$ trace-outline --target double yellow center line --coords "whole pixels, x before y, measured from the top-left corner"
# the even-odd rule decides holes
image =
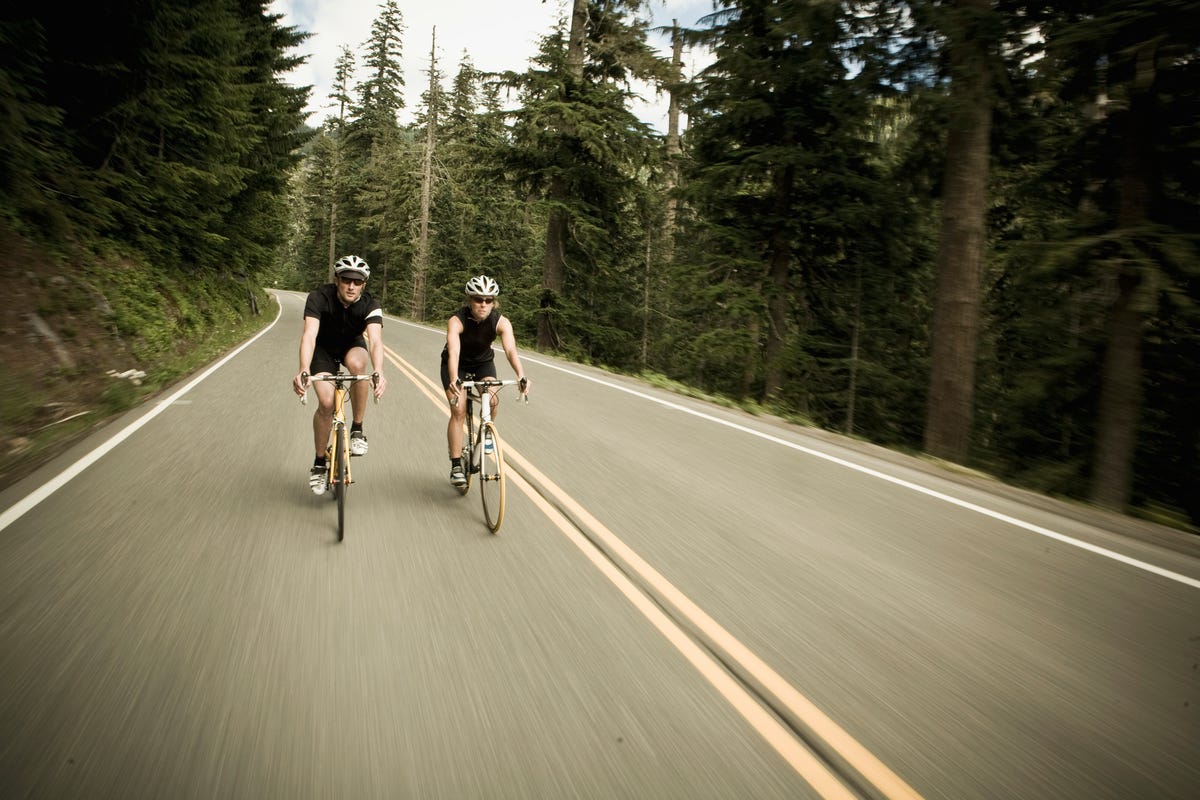
[[[676,623],[629,575],[634,575],[698,631],[731,662],[736,664],[788,714],[820,739],[878,792],[890,800],[921,800],[917,792],[666,579],[588,511],[506,442],[503,457],[514,467],[506,475],[533,503],[694,667],[786,762],[823,797],[832,800],[853,800],[855,795],[835,772],[802,743],[795,733],[771,714],[753,694]],[[448,417],[449,411],[439,386],[386,345],[385,356]],[[613,563],[612,558],[621,559],[625,572]]]

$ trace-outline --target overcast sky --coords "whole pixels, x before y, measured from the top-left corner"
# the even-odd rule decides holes
[[[401,122],[409,121],[427,84],[431,38],[436,27],[439,68],[448,81],[456,73],[465,50],[476,68],[483,71],[524,70],[536,50],[538,38],[551,31],[557,19],[564,14],[562,0],[397,0],[404,20],[403,53],[406,107],[401,113]],[[344,45],[353,48],[361,65],[362,44],[369,38],[371,27],[382,5],[381,0],[273,0],[268,11],[283,15],[281,23],[313,34],[298,50],[308,56],[308,62],[289,76],[291,84],[313,86],[309,100],[310,124],[319,126],[328,112],[334,65]],[[712,11],[713,0],[649,0],[652,25],[670,25],[674,18],[685,28]],[[666,101],[648,94],[645,104],[633,110],[662,133],[666,126]],[[689,78],[698,65],[700,56],[684,53],[685,73]],[[664,55],[669,54],[669,43],[664,38],[656,41]]]

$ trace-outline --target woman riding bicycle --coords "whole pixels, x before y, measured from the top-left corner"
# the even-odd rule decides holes
[[[522,394],[527,394],[529,383],[525,377],[517,351],[511,321],[500,313],[496,303],[499,287],[496,281],[484,274],[470,279],[465,286],[466,304],[447,321],[446,342],[441,355],[441,377],[451,413],[447,431],[448,450],[451,463],[450,483],[456,487],[467,483],[462,458],[465,403],[459,403],[461,391],[455,380],[474,380],[497,376],[492,344],[498,336],[507,359],[521,384]],[[490,396],[492,415],[496,414],[499,398],[494,391]]]

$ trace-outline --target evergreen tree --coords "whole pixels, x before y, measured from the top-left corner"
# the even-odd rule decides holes
[[[500,99],[500,84],[475,70],[468,53],[464,53],[450,90],[436,165],[439,180],[433,200],[433,216],[436,233],[432,240],[428,302],[435,317],[446,317],[461,305],[462,287],[468,277],[482,272],[496,278],[504,289],[505,313],[513,320],[520,338],[531,341],[536,332],[537,287],[541,281],[534,252],[539,237],[544,235],[545,220],[514,189],[520,185],[515,173],[508,170],[511,146]]]
[[[630,79],[646,75],[647,65],[658,64],[645,41],[646,25],[630,18],[643,4],[639,2],[591,2],[576,0],[569,30],[564,23],[543,39],[532,70],[508,78],[522,89],[522,107],[514,113],[512,155],[509,167],[528,190],[538,196],[547,221],[538,330],[538,346],[553,348],[568,346],[590,356],[621,364],[634,358],[636,344],[627,329],[627,320],[636,313],[628,292],[612,293],[611,288],[638,284],[631,272],[641,260],[640,231],[631,234],[628,213],[637,184],[633,177],[649,157],[648,128],[629,111]]]
[[[241,136],[254,132],[250,148],[240,161],[246,175],[243,189],[231,199],[230,209],[224,216],[226,243],[221,260],[227,264],[237,264],[248,274],[260,274],[269,266],[284,238],[283,231],[286,211],[283,201],[287,186],[287,176],[299,161],[299,149],[312,135],[302,127],[308,89],[283,85],[277,77],[291,72],[303,59],[289,54],[308,37],[294,28],[278,26],[281,15],[269,15],[264,0],[244,0],[239,6],[244,31],[242,56],[237,60],[245,66],[240,79],[250,88],[249,109],[250,130],[243,128]]]
[[[23,26],[42,33],[44,64],[37,101],[60,111],[64,135],[78,165],[74,194],[101,234],[143,251],[163,264],[202,268],[227,266],[232,261],[259,270],[277,237],[279,208],[273,201],[301,138],[297,133],[307,90],[284,87],[276,75],[297,63],[287,54],[304,36],[278,26],[278,18],[264,15],[265,3],[228,4],[219,0],[192,0],[169,4],[125,2],[83,7],[68,15],[32,6],[8,12]]]
[[[356,252],[373,264],[380,262],[380,279],[376,286],[381,295],[386,294],[386,283],[398,277],[395,270],[383,271],[382,266],[408,247],[388,238],[400,223],[386,218],[396,210],[385,203],[385,198],[407,198],[406,188],[411,181],[411,173],[393,173],[407,156],[396,149],[407,147],[408,136],[401,131],[397,115],[403,104],[404,79],[401,65],[403,18],[395,0],[385,0],[361,49],[362,61],[366,76],[356,87],[357,101],[344,128],[345,134],[339,149],[338,252]],[[410,276],[406,268],[399,279],[406,284]]]
[[[368,138],[367,149],[374,138],[398,127],[398,111],[404,107],[403,90],[405,83],[402,67],[404,23],[403,16],[395,0],[386,0],[380,6],[380,11],[373,23],[369,38],[363,46],[363,63],[367,76],[358,86],[358,103],[354,111],[356,119],[355,132]]]
[[[333,117],[339,127],[344,127],[347,119],[347,114],[352,102],[351,93],[351,84],[356,62],[354,51],[348,46],[343,45],[335,65],[335,75],[329,98],[337,112]]]
[[[701,73],[689,111],[691,126],[688,136],[691,160],[687,197],[692,207],[706,275],[695,283],[701,308],[720,308],[719,325],[697,335],[695,344],[706,352],[706,370],[721,362],[721,383],[737,396],[755,393],[761,398],[787,402],[805,414],[812,396],[804,381],[816,368],[804,344],[818,323],[816,297],[821,285],[861,259],[853,250],[869,212],[872,171],[867,160],[871,148],[866,135],[868,93],[847,76],[847,10],[839,5],[789,0],[732,2],[704,20],[710,27],[690,33],[693,39],[713,48],[715,62]]]

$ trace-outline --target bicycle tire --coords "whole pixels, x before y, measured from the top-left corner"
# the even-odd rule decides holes
[[[348,465],[346,435],[344,427],[339,427],[336,432],[334,483],[338,509],[337,516],[338,521],[337,530],[337,537],[339,542],[343,541],[345,525],[345,505],[349,482],[348,477]]]
[[[480,465],[480,491],[485,519],[488,527],[492,533],[497,533],[503,521],[505,506],[505,479],[501,443],[495,428],[491,421],[483,424],[480,433],[479,453]],[[488,442],[492,445],[489,451]]]

